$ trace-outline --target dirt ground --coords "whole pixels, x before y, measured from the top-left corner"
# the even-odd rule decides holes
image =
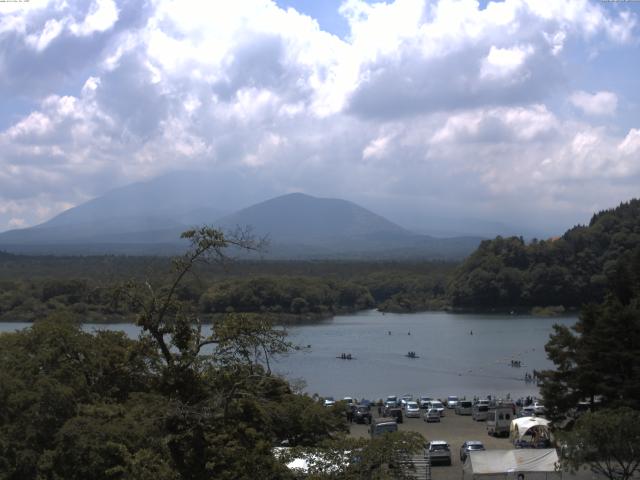
[[[459,416],[452,410],[447,409],[440,423],[425,423],[422,418],[404,418],[404,422],[399,425],[399,430],[420,432],[427,440],[445,440],[451,446],[452,460],[452,466],[432,466],[432,480],[460,480],[462,476],[462,465],[459,455],[461,445],[468,440],[480,440],[487,449],[510,449],[514,448],[507,438],[496,438],[488,435],[486,431],[486,422],[476,422],[469,416]],[[353,424],[351,428],[351,435],[358,437],[368,437],[368,425]],[[377,412],[373,412],[375,417]]]

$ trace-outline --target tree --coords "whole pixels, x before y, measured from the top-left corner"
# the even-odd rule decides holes
[[[597,406],[613,408],[626,406],[640,411],[640,277],[638,268],[640,264],[640,248],[634,253],[623,256],[609,281],[610,291],[603,303],[585,306],[576,325],[570,328],[555,325],[554,332],[545,348],[550,359],[556,364],[556,369],[543,372],[541,391],[550,417],[558,424],[572,418],[576,406],[582,401],[588,401],[592,410]]]
[[[561,461],[565,469],[575,471],[586,465],[590,467],[593,472],[603,475],[611,480],[627,480],[633,477],[635,472],[640,471],[640,411],[627,408],[614,409],[606,409],[595,412],[589,412],[580,417],[570,431],[559,436],[563,446]]]
[[[311,480],[380,480],[403,479],[414,478],[412,464],[412,457],[424,450],[425,440],[421,433],[404,431],[385,434],[369,439],[344,438],[320,443],[310,448],[294,448],[282,454],[283,460],[288,461],[301,458],[305,459],[307,466],[304,478]]]

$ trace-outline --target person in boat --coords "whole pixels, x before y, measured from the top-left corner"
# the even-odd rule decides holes
[[[346,360],[347,359],[351,360],[352,358],[352,356],[349,352],[346,356]]]

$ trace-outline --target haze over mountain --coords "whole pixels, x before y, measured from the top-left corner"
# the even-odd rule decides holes
[[[479,243],[479,237],[460,237],[452,239],[439,239],[414,233],[352,202],[338,199],[318,198],[300,193],[283,195],[237,210],[244,192],[231,189],[231,182],[224,188],[210,178],[184,175],[180,178],[165,176],[149,182],[135,184],[116,190],[71,209],[36,227],[0,233],[0,248],[11,252],[34,253],[94,254],[99,253],[150,254],[170,254],[179,252],[184,246],[178,235],[187,228],[205,223],[227,229],[250,226],[257,236],[266,236],[270,239],[269,258],[351,258],[379,256],[385,258],[460,258],[470,253]]]

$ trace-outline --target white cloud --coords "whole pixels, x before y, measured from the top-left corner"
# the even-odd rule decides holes
[[[295,187],[326,195],[394,199],[429,195],[429,201],[481,205],[525,194],[548,207],[561,196],[576,198],[586,194],[568,190],[562,183],[573,179],[611,181],[636,172],[631,156],[640,148],[640,131],[632,128],[624,139],[589,124],[586,118],[573,119],[554,110],[554,96],[566,93],[566,77],[571,74],[568,47],[622,45],[634,38],[636,15],[606,9],[598,3],[513,0],[490,2],[481,10],[475,0],[369,2],[346,0],[340,9],[352,29],[345,40],[323,31],[314,19],[266,0],[234,2],[164,1],[145,3],[99,0],[90,5],[69,0],[0,17],[0,59],[16,80],[0,79],[1,93],[19,90],[32,104],[6,122],[0,137],[0,229],[16,218],[29,223],[118,185],[171,170],[198,167],[246,169],[257,173],[283,191]],[[576,92],[570,96],[570,103],[589,115],[614,115],[619,97],[612,91]],[[39,215],[1,208],[18,199]],[[25,59],[8,48],[22,42]]]
[[[523,47],[517,46],[510,48],[500,48],[492,46],[487,56],[483,59],[480,74],[480,78],[495,77],[504,77],[509,76],[520,69],[527,57],[533,53],[533,47],[529,45]]]
[[[47,48],[50,43],[61,34],[64,28],[64,23],[55,19],[51,19],[46,22],[42,31],[38,34],[31,34],[26,37],[26,43],[39,52]]]
[[[603,115],[610,116],[615,114],[618,102],[618,98],[615,93],[608,91],[601,91],[593,94],[583,91],[575,91],[569,98],[569,100],[573,105],[589,115]]]
[[[636,153],[640,151],[640,129],[630,129],[630,130],[622,142],[618,146],[618,150],[625,155],[631,155]]]
[[[118,8],[113,0],[96,0],[91,6],[89,12],[81,22],[74,22],[69,25],[69,28],[72,33],[79,36],[86,36],[98,32],[103,32],[111,28],[118,19]]]
[[[362,152],[362,158],[366,160],[370,158],[380,157],[384,155],[390,142],[391,138],[390,136],[383,136],[374,139],[366,146]]]

